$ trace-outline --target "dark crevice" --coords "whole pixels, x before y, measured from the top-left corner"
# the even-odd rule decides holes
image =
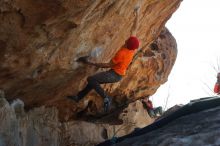
[[[106,128],[105,127],[101,133],[101,137],[106,140],[107,138],[108,140],[108,133]]]
[[[156,43],[152,43],[150,46],[151,49],[155,51],[158,51],[159,49],[158,45]]]
[[[163,53],[162,52],[161,56],[164,61],[166,59],[166,55]]]
[[[18,13],[21,17],[21,26],[19,27],[23,28],[25,25],[26,20],[24,15],[21,10],[20,8],[17,12],[18,12]]]
[[[154,52],[153,52],[149,50],[148,50],[144,52],[143,56],[146,57],[151,57],[155,56]]]

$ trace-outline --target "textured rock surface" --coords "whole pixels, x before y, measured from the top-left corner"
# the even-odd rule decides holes
[[[47,108],[43,107],[34,109],[26,113],[23,108],[23,104],[21,100],[16,100],[10,105],[4,98],[0,98],[0,146],[71,146],[92,146],[99,143],[104,141],[105,139],[109,139],[115,136],[119,137],[128,134],[136,128],[141,128],[153,122],[153,121],[148,115],[146,111],[143,107],[141,102],[138,101],[129,105],[119,116],[120,120],[124,120],[116,125],[102,124],[98,121],[92,123],[81,121],[76,121],[60,123],[58,120],[58,111],[54,108]]]
[[[168,125],[164,127],[144,135],[138,137],[132,138],[117,144],[114,146],[156,146],[154,145],[161,146],[168,146],[166,145],[173,146],[181,145],[184,146],[207,146],[209,145],[216,146],[220,145],[220,141],[219,137],[220,133],[220,123],[219,125],[220,117],[220,107],[219,107],[201,112],[194,114],[188,115],[178,119],[168,124]]]
[[[10,107],[9,103],[8,103],[5,98],[0,98],[0,146],[59,146],[60,142],[60,129],[59,131],[60,124],[58,120],[58,111],[54,108],[46,108],[42,107],[37,109],[35,109],[27,113],[26,114],[23,110],[23,106],[22,102],[18,100],[14,102]]]
[[[99,56],[91,59],[97,62],[105,62],[109,60],[123,44],[130,33],[131,26],[134,18],[133,9],[139,0],[113,0],[109,1],[95,0],[25,0],[0,0],[0,56],[0,88],[6,92],[6,96],[8,100],[14,99],[18,97],[24,101],[27,108],[30,108],[43,105],[57,106],[60,112],[60,119],[65,120],[75,117],[77,112],[83,110],[89,115],[97,115],[102,110],[102,99],[94,93],[90,94],[85,102],[78,105],[64,98],[66,95],[75,94],[85,86],[87,77],[92,74],[102,70],[75,62],[74,60],[81,56],[90,54],[93,50],[100,50]],[[180,4],[181,0],[143,0],[141,4],[140,19],[140,26],[137,34],[141,42],[141,50],[130,67],[126,76],[120,83],[112,85],[106,85],[105,88],[114,97],[116,102],[120,105],[137,99],[144,95],[151,95],[155,93],[159,86],[165,82],[174,64],[177,52],[175,39],[172,36],[163,26]],[[148,46],[155,40],[154,46]],[[88,101],[91,101],[88,108],[86,109]],[[157,38],[163,28],[162,34]]]
[[[141,102],[137,100],[137,102],[130,104],[127,108],[126,107],[120,115],[119,113],[119,120],[123,121],[121,122],[111,122],[111,124],[103,124],[103,121],[109,120],[112,118],[107,117],[93,123],[79,121],[69,122],[63,125],[64,129],[63,130],[64,135],[63,140],[69,144],[78,145],[86,145],[91,146],[95,144],[97,144],[107,139],[111,139],[113,136],[118,137],[126,135],[131,132],[136,128],[142,128],[152,123],[154,121],[149,116],[146,111],[143,107]],[[68,145],[65,143],[63,143],[63,145]]]

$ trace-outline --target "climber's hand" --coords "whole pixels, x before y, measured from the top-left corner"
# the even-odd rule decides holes
[[[89,61],[88,60],[89,56],[85,56],[81,57],[76,60],[77,62],[88,63]]]

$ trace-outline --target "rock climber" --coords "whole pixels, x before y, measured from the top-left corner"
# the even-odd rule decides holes
[[[219,95],[220,95],[220,71],[217,75],[217,82],[215,84],[214,88],[214,92]]]
[[[119,50],[111,60],[110,62],[106,63],[97,63],[89,62],[88,60],[88,56],[79,58],[78,61],[91,65],[101,68],[110,68],[110,70],[103,72],[101,72],[87,78],[88,83],[84,89],[80,91],[77,95],[73,96],[69,96],[67,97],[77,102],[87,95],[93,88],[104,100],[104,111],[107,112],[110,110],[110,107],[112,99],[109,95],[107,95],[100,85],[100,84],[111,83],[119,82],[126,73],[126,71],[130,63],[131,63],[135,53],[135,50],[138,49],[139,45],[139,41],[137,37],[136,36],[137,29],[138,27],[139,7],[136,7],[134,10],[135,17],[133,25],[131,30],[131,34],[129,38],[125,41],[125,43],[121,49],[119,49]]]
[[[147,109],[147,111],[150,117],[152,118],[156,118],[158,115],[161,116],[163,111],[162,112],[162,107],[161,106],[154,108],[152,102],[149,98],[150,97],[145,97],[147,98],[142,99],[142,102],[145,109]]]

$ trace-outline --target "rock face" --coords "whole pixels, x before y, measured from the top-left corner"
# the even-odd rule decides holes
[[[101,142],[107,139],[111,139],[113,136],[118,137],[123,136],[131,132],[136,128],[142,128],[152,123],[154,121],[148,115],[146,111],[143,107],[141,102],[139,101],[131,104],[119,115],[119,119],[123,121],[114,125],[112,125],[98,121],[91,123],[83,121],[59,122],[58,117],[58,110],[55,108],[44,108],[46,107],[35,108],[26,113],[23,106],[24,106],[23,102],[19,100],[15,100],[12,104],[10,104],[0,95],[0,146],[71,146],[92,146]]]
[[[99,71],[97,68],[82,64],[75,61],[78,57],[91,54],[97,54],[92,52],[98,52],[96,57],[90,58],[95,62],[105,62],[109,61],[123,44],[130,34],[130,30],[134,19],[133,11],[134,7],[138,2],[141,7],[140,14],[140,22],[137,35],[141,42],[141,47],[129,69],[126,75],[121,82],[113,85],[105,85],[104,88],[114,97],[114,101],[119,105],[136,100],[143,96],[148,96],[154,94],[160,85],[166,81],[169,74],[175,61],[177,53],[175,40],[169,32],[164,26],[167,21],[180,4],[181,0],[131,0],[127,1],[123,0],[113,0],[109,1],[93,0],[22,0],[0,0],[0,56],[0,88],[6,92],[6,96],[8,100],[19,98],[23,100],[27,109],[42,105],[51,106],[56,106],[59,110],[61,120],[68,120],[76,117],[77,112],[84,110],[87,115],[95,115],[99,114],[102,108],[102,99],[92,92],[83,103],[77,104],[66,99],[65,96],[75,94],[85,86],[87,77]]]
[[[60,124],[58,120],[58,111],[54,108],[46,108],[42,107],[37,109],[35,109],[27,113],[25,113],[23,108],[23,104],[22,102],[18,100],[14,102],[11,106],[8,103],[5,98],[0,98],[0,146],[59,146],[60,144]]]
[[[73,144],[73,146],[92,146],[104,141],[108,139],[112,139],[114,137],[120,137],[126,135],[131,132],[136,128],[142,128],[152,123],[154,120],[150,118],[140,101],[131,104],[126,108],[122,111],[122,113],[118,116],[120,121],[116,122],[111,120],[113,118],[111,117],[106,117],[101,119],[101,120],[91,123],[83,121],[75,121],[71,122],[63,123],[63,127],[62,131],[63,135],[63,141],[66,142],[61,144],[67,146],[65,145]],[[110,121],[111,125],[107,123]],[[106,121],[105,123],[103,122]]]
[[[217,107],[197,113],[185,116],[178,119],[170,123],[166,126],[157,130],[148,133],[141,136],[132,138],[117,144],[114,145],[117,146],[151,146],[155,146],[153,145],[162,146],[168,146],[166,145],[173,146],[181,145],[186,146],[199,146],[204,145],[202,146],[209,145],[216,146],[220,145],[220,141],[219,137],[220,133],[220,127],[219,123],[220,117],[220,106]]]

